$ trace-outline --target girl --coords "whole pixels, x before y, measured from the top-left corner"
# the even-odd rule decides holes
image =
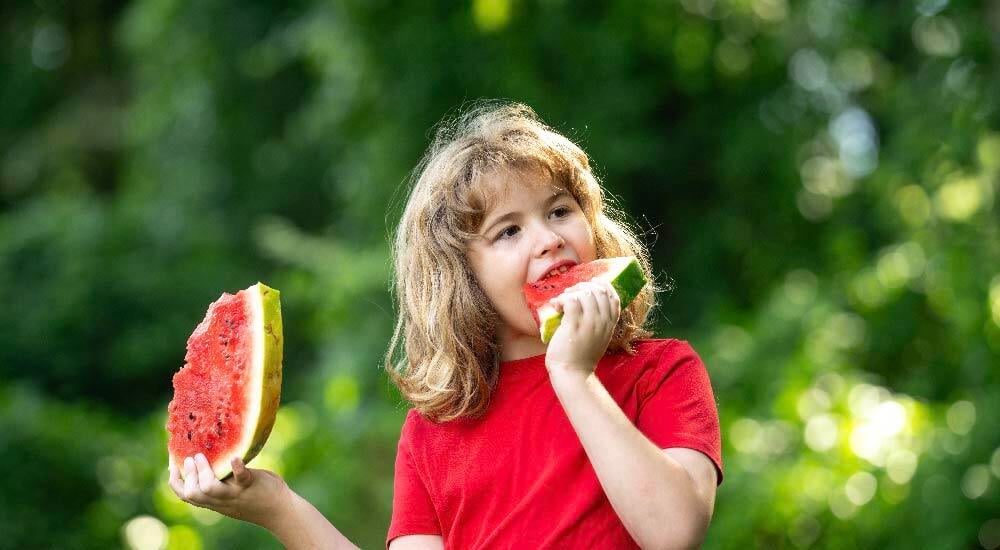
[[[398,229],[393,252],[399,317],[386,357],[388,375],[413,405],[403,425],[396,458],[392,517],[385,545],[391,550],[444,548],[689,548],[701,544],[713,512],[716,487],[723,481],[718,417],[709,380],[698,354],[684,341],[653,339],[643,327],[654,302],[654,289],[648,287],[623,312],[610,284],[579,283],[553,301],[565,317],[548,345],[542,343],[521,291],[523,284],[600,257],[635,255],[652,281],[646,250],[608,206],[583,150],[541,122],[527,105],[485,101],[442,127],[413,175],[412,190]],[[314,508],[271,472],[247,468],[234,458],[234,477],[220,483],[200,454],[171,471],[170,485],[182,500],[269,528],[287,548],[349,548],[354,546]]]

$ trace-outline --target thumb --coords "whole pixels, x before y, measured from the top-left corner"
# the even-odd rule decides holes
[[[235,480],[238,485],[245,487],[251,485],[254,479],[254,475],[252,471],[246,468],[241,458],[239,457],[235,457],[231,460],[231,464]]]

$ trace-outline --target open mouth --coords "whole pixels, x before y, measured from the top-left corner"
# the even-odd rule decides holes
[[[568,261],[561,264],[557,267],[552,269],[548,272],[542,275],[537,281],[543,281],[549,278],[554,277],[566,272],[575,265],[572,261]]]

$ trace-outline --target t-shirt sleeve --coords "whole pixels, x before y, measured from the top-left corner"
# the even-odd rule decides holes
[[[391,520],[386,540],[386,549],[393,539],[403,535],[422,534],[440,534],[441,530],[436,513],[426,486],[420,477],[413,459],[412,447],[414,443],[413,425],[416,420],[416,414],[412,409],[402,427],[395,464],[393,503]]]
[[[712,460],[717,470],[717,483],[721,485],[723,474],[720,425],[714,395],[707,371],[701,359],[692,347],[685,341],[670,340],[664,347],[639,387],[639,407],[636,425],[658,448],[682,447],[700,451]]]

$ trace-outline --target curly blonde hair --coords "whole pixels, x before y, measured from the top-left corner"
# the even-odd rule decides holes
[[[394,277],[392,288],[398,307],[398,318],[385,358],[385,369],[402,394],[423,415],[439,423],[463,417],[476,418],[485,413],[499,374],[499,348],[495,332],[499,316],[479,285],[466,257],[469,244],[476,236],[488,208],[489,192],[484,189],[483,177],[504,170],[541,169],[576,199],[593,231],[597,257],[636,256],[649,283],[621,315],[608,350],[633,354],[632,342],[652,335],[644,326],[655,303],[655,289],[647,250],[614,207],[606,202],[604,192],[591,169],[588,156],[580,147],[542,122],[530,107],[519,103],[493,100],[476,102],[468,109],[440,122],[429,147],[409,178],[410,191],[392,246]]]

